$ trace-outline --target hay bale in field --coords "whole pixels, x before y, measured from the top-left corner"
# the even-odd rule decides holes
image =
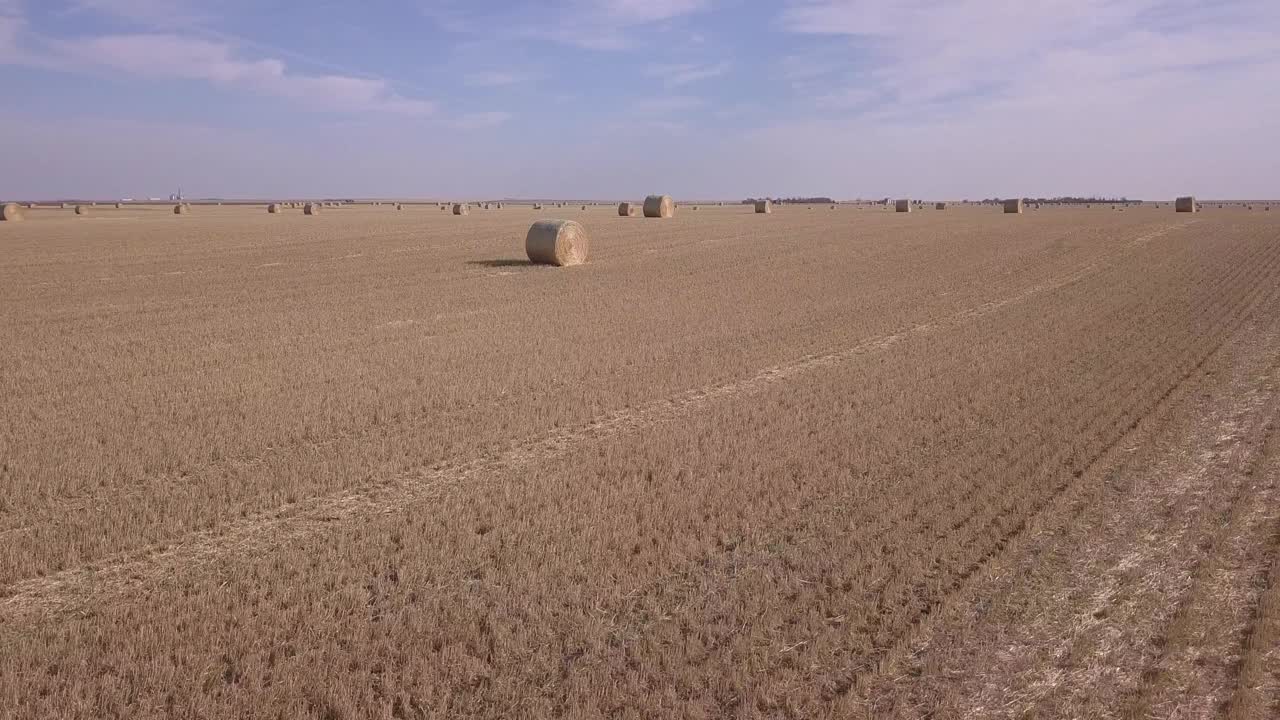
[[[636,209],[630,202],[621,202],[618,207],[618,215],[622,217],[632,217],[636,215]]]
[[[757,200],[754,204],[754,211],[758,214],[771,214],[773,211],[773,204],[771,200],[767,199]]]
[[[87,215],[89,210],[88,206],[78,205],[75,208],[75,215]]]
[[[1005,200],[1003,204],[1005,214],[1022,214],[1024,211],[1024,204],[1023,199],[1019,198],[1017,199],[1013,199]]]
[[[121,203],[116,203],[115,205],[115,209],[123,209],[123,204]]]
[[[456,216],[469,215],[469,207],[467,204],[459,203],[454,203],[452,210],[452,214]]]
[[[394,208],[394,209],[398,211],[402,211],[404,208],[403,204],[399,203],[395,203]]]
[[[947,209],[947,204],[944,202],[939,202],[935,204],[935,210],[943,210]]]
[[[277,203],[272,203],[267,206],[267,212],[270,214],[279,214],[281,211],[281,204]]]
[[[584,211],[588,209],[588,206],[586,205],[582,205],[580,209]]]
[[[68,209],[70,206],[66,203],[61,203],[60,206],[61,209]]]
[[[530,261],[535,263],[562,266],[580,265],[586,261],[589,247],[589,240],[583,225],[571,220],[549,220],[536,221],[531,227],[526,237],[526,252]]]
[[[832,210],[836,210],[837,208],[838,207],[834,204],[832,205],[831,205],[829,209]]]
[[[190,213],[190,207],[185,204],[180,203],[175,205],[172,212],[176,215],[182,215]]]
[[[667,195],[649,195],[645,200],[643,204],[643,215],[647,218],[672,218],[675,208],[674,203],[671,197]]]
[[[0,221],[16,222],[24,219],[23,213],[19,205],[15,203],[6,203],[0,210]]]
[[[309,202],[304,205],[303,209],[304,215],[318,215],[321,211],[321,207],[319,203]]]
[[[895,210],[899,213],[909,213],[912,209],[912,202],[908,199],[898,199],[895,204]]]
[[[544,207],[540,204],[534,204],[533,207],[534,210],[542,210],[543,208]]]
[[[1197,211],[1197,207],[1194,196],[1185,196],[1183,197],[1178,197],[1175,202],[1175,212],[1180,213],[1193,213]]]

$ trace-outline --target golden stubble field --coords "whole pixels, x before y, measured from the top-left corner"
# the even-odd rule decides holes
[[[1178,216],[1169,208],[1047,209],[1010,217],[989,206],[915,211],[789,206],[768,215],[705,205],[665,221],[617,217],[616,207],[508,208],[455,217],[431,206],[327,208],[318,218],[246,207],[144,208],[32,211],[0,232],[0,718],[367,717],[1274,717],[1280,697],[1280,495],[1280,214],[1236,207]],[[591,263],[563,270],[527,264],[523,233],[538,217],[579,219],[592,235]]]

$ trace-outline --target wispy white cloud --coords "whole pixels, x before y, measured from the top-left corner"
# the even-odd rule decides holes
[[[646,76],[659,79],[668,87],[678,87],[721,76],[727,73],[730,68],[730,63],[726,61],[713,64],[653,64],[646,67],[644,72]]]
[[[423,12],[446,31],[488,37],[540,38],[566,45],[595,50],[615,50],[630,47],[634,42],[628,30],[674,20],[709,7],[712,0],[560,0],[556,2],[534,4],[524,9],[503,8],[500,12],[487,11],[468,2],[434,3]]]
[[[431,102],[404,97],[393,91],[386,80],[331,74],[305,74],[291,72],[283,61],[271,58],[243,59],[231,45],[172,34],[137,34],[104,36],[58,41],[54,46],[59,56],[75,67],[101,68],[141,77],[198,80],[225,87],[242,88],[259,94],[287,99],[312,108],[346,112],[385,112],[415,116],[431,115],[435,108]]]

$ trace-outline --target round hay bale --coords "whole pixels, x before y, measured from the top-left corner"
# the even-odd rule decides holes
[[[27,209],[36,209],[37,205],[37,204],[33,202],[30,202],[26,204]]]
[[[1024,204],[1022,198],[1005,200],[1003,204],[1005,214],[1022,214],[1024,210]]]
[[[0,221],[16,222],[24,220],[24,216],[19,205],[15,203],[6,203],[0,210]]]
[[[898,199],[895,204],[895,210],[899,213],[908,213],[912,211],[912,202],[908,199]]]
[[[580,209],[584,211],[588,209],[587,205],[582,205]]]
[[[60,206],[61,209],[69,209],[70,206],[66,203],[61,203]]]
[[[456,216],[469,215],[469,207],[467,204],[459,203],[454,203],[452,210],[452,214]]]
[[[281,211],[281,205],[278,203],[272,203],[267,206],[267,212],[271,214],[279,214]]]
[[[173,209],[173,213],[176,215],[182,215],[190,213],[190,207],[185,204],[176,204]]]
[[[397,202],[394,206],[395,210],[400,211],[404,210],[403,205],[404,204],[398,203]]]
[[[944,202],[939,202],[935,204],[935,209],[938,210],[944,210],[947,208],[947,204]]]
[[[75,208],[75,215],[88,215],[88,206],[78,205]]]
[[[115,205],[115,209],[123,209],[123,204],[121,203],[116,203]]]
[[[306,203],[304,206],[303,211],[305,215],[318,215],[321,211],[321,206],[317,203]]]
[[[632,217],[636,215],[636,210],[632,203],[626,202],[621,202],[618,207],[618,215],[621,217]]]
[[[645,218],[671,218],[674,214],[675,207],[672,198],[667,195],[649,195],[645,200],[643,204],[643,213]]]
[[[773,210],[773,205],[772,201],[768,199],[757,200],[754,205],[754,211],[758,214],[771,214]]]
[[[526,252],[530,261],[534,263],[561,266],[579,265],[587,261],[589,240],[584,227],[576,221],[547,219],[535,222],[531,227],[526,237]]]
[[[543,205],[539,204],[534,204],[533,207],[534,210],[541,210],[543,209]]]

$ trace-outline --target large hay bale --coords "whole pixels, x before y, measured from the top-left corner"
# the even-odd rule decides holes
[[[671,218],[674,213],[674,203],[671,197],[666,195],[651,195],[645,198],[643,205],[643,213],[645,218]]]
[[[895,206],[896,212],[901,213],[909,213],[912,209],[912,202],[908,199],[900,199],[896,201]]]
[[[530,261],[535,263],[562,266],[580,265],[586,261],[589,247],[588,237],[582,225],[575,221],[548,219],[535,222],[531,227],[526,237],[526,252]]]
[[[88,215],[88,206],[78,205],[75,208],[75,215]]]
[[[533,207],[534,210],[541,210],[543,209],[543,205],[541,204],[534,204]]]
[[[402,203],[395,203],[394,208],[394,209],[398,211],[403,211],[404,207]]]
[[[754,204],[754,211],[758,214],[771,214],[773,210],[773,205],[770,199],[764,199],[762,200],[757,200]]]
[[[69,204],[64,202],[60,204],[60,208],[63,209],[69,209]]]
[[[939,202],[935,204],[935,209],[938,210],[944,210],[947,208],[947,204],[944,202]]]
[[[321,211],[321,206],[317,203],[306,203],[303,208],[304,215],[318,215]]]
[[[1194,196],[1186,196],[1184,197],[1178,197],[1175,202],[1175,211],[1178,213],[1193,213],[1197,211],[1197,208]]]
[[[454,203],[452,210],[452,214],[456,216],[469,215],[469,207],[467,204],[459,203]]]
[[[190,207],[185,204],[180,203],[175,205],[172,212],[176,215],[182,215],[190,213]]]
[[[1022,214],[1024,210],[1024,204],[1023,199],[1020,198],[1016,199],[1011,199],[1003,201],[1004,213],[1009,214]]]
[[[115,205],[115,209],[123,209],[123,204],[121,203],[116,203]]]
[[[15,203],[6,203],[0,210],[0,221],[16,222],[24,220],[24,216],[19,205]]]
[[[267,206],[267,212],[271,214],[277,214],[281,212],[281,205],[278,203],[272,203]]]
[[[621,202],[618,207],[618,215],[622,217],[632,217],[636,215],[636,209],[632,203],[626,202]]]

